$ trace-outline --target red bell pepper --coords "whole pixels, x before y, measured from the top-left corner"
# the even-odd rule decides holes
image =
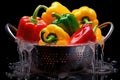
[[[70,41],[68,42],[71,44],[77,44],[86,43],[90,41],[93,42],[95,42],[96,38],[94,31],[92,29],[92,25],[89,23],[84,23],[86,24],[82,24],[84,25],[78,30],[74,33],[73,34],[71,37]]]
[[[40,40],[39,33],[43,28],[47,26],[47,24],[43,21],[45,20],[43,20],[39,17],[37,17],[38,12],[40,8],[45,8],[45,6],[43,5],[39,5],[35,10],[32,16],[23,16],[20,20],[18,27],[17,34],[16,32],[16,37],[17,37],[26,41],[31,42],[38,42]]]

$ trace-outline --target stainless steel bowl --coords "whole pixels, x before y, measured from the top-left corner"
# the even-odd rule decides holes
[[[62,73],[66,73],[77,72],[82,70],[86,68],[87,69],[92,69],[92,66],[94,61],[95,55],[94,57],[95,53],[95,45],[98,43],[91,43],[93,42],[86,44],[70,46],[47,46],[33,45],[29,43],[29,44],[20,40],[17,40],[18,46],[18,51],[21,56],[21,60],[23,60],[23,64],[25,62],[30,64],[31,67],[30,67],[31,72],[36,73],[48,74],[53,75],[57,75]]]

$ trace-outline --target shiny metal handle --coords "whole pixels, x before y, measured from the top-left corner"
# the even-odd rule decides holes
[[[104,41],[106,41],[111,35],[114,29],[114,26],[112,22],[104,22],[106,23],[101,23],[103,24],[99,25],[100,30],[101,29],[108,26],[110,27],[109,31],[108,32],[104,37]],[[109,25],[110,25],[111,26],[109,26]]]
[[[16,28],[12,25],[8,23],[5,25],[5,29],[7,32],[14,39],[16,39],[15,35],[12,33],[12,31],[17,32],[17,28]],[[11,30],[13,30],[11,31]]]

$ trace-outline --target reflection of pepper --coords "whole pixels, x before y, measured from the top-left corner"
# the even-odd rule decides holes
[[[72,12],[76,17],[81,25],[82,24],[83,24],[87,22],[92,22],[92,26],[98,25],[98,22],[97,15],[94,9],[90,8],[86,6],[83,6],[78,9],[74,9]]]
[[[74,33],[71,37],[70,42],[69,40],[70,44],[75,44],[86,43],[90,41],[95,42],[96,38],[96,37],[92,28],[92,25],[88,23],[84,23],[86,24],[83,24],[81,28]]]
[[[18,30],[16,36],[23,39],[23,40],[31,42],[35,42],[39,41],[40,37],[39,39],[39,34],[40,30],[46,26],[47,24],[39,17],[37,17],[38,12],[40,8],[44,8],[44,6],[43,5],[39,5],[35,10],[33,14],[34,15],[30,17],[28,16],[23,16],[20,20],[18,27]]]
[[[48,24],[49,24],[56,18],[52,16],[52,12],[55,12],[59,14],[66,13],[70,13],[70,12],[65,6],[60,3],[55,1],[55,2],[52,3],[50,7],[46,9],[46,12],[43,12],[41,16],[42,19]]]
[[[79,24],[76,18],[73,14],[68,13],[64,14],[58,14],[54,12],[54,13],[51,14],[57,18],[52,22],[52,23],[57,25],[61,27],[68,33],[70,34],[68,35],[72,35],[75,31],[79,29]]]
[[[47,26],[42,30],[41,30],[40,34],[41,40],[40,38],[39,44],[50,44],[63,45],[67,45],[70,38],[69,34],[66,32],[60,27],[54,24],[50,24]]]

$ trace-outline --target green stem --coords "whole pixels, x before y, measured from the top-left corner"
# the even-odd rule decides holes
[[[41,32],[41,37],[42,41],[48,43],[52,43],[57,41],[57,37],[56,34],[52,33],[50,33],[44,40],[44,35],[45,31],[43,29]]]
[[[93,31],[96,32],[96,30],[98,26],[99,25],[95,25],[93,28]]]
[[[30,16],[30,21],[34,23],[38,23],[38,20],[36,19],[38,12],[41,8],[44,8],[46,10],[48,7],[44,5],[39,5],[35,10],[32,16],[31,18]]]
[[[52,16],[54,16],[58,19],[60,19],[62,16],[54,12],[52,12]]]
[[[83,17],[82,20],[83,25],[85,23],[92,23],[92,21],[90,21],[88,17]]]

